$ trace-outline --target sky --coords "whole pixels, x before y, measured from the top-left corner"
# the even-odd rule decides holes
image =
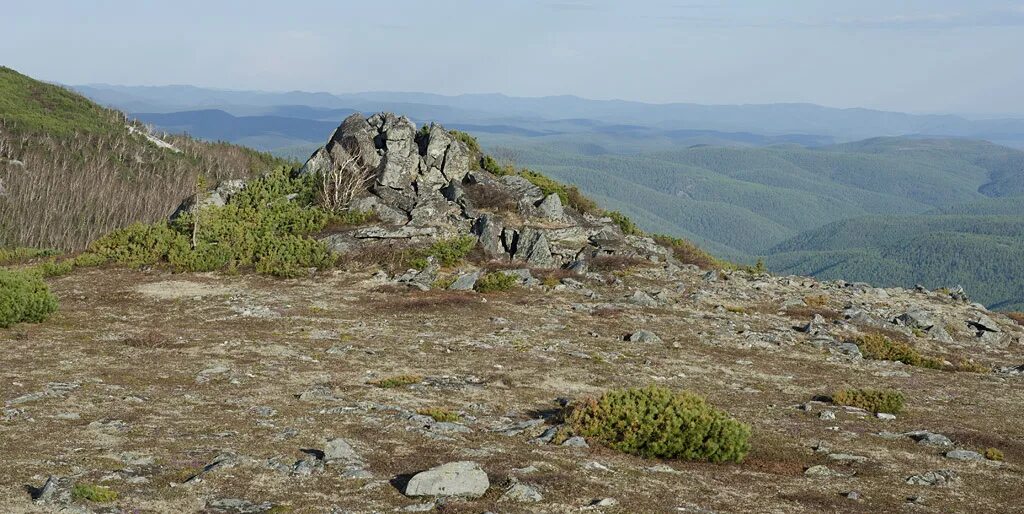
[[[861,107],[908,112],[936,112],[991,115],[1021,115],[1024,108],[1024,0],[757,0],[720,2],[617,0],[390,0],[386,2],[334,0],[249,1],[51,0],[44,2],[12,1],[3,6],[4,30],[0,32],[0,63],[40,79],[67,84],[167,85],[182,84],[242,90],[354,92],[367,91],[416,91],[445,94],[500,93],[516,96],[576,95],[587,98],[713,104],[807,102],[836,107]]]

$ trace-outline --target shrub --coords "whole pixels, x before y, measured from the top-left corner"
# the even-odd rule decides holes
[[[711,269],[724,267],[724,263],[719,260],[698,247],[691,242],[686,240],[665,235],[654,235],[655,241],[671,250],[675,258],[682,263],[695,265],[703,269]]]
[[[895,361],[914,366],[918,366],[922,364],[922,357],[918,351],[906,343],[894,341],[884,335],[875,333],[865,335],[856,340],[856,344],[865,358],[877,360],[884,360]]]
[[[23,322],[39,323],[43,321],[58,308],[57,298],[50,293],[48,288],[39,275],[35,273],[15,271],[0,269],[0,328],[6,328],[16,323]]]
[[[74,260],[67,260],[59,261],[52,258],[35,266],[33,269],[43,277],[46,278],[66,275],[72,271],[74,267]]]
[[[876,413],[886,413],[897,414],[904,406],[904,397],[900,392],[893,390],[866,389],[844,389],[836,392],[831,396],[834,404],[857,407]]]
[[[422,415],[429,416],[438,422],[448,422],[453,423],[461,421],[461,417],[458,413],[446,408],[441,408],[434,407],[430,408],[423,408],[418,410],[418,414]]]
[[[102,265],[107,262],[107,258],[100,254],[92,252],[84,252],[73,258],[73,263],[74,267],[93,267]]]
[[[97,485],[81,484],[76,484],[72,490],[72,498],[78,500],[85,500],[100,503],[112,502],[117,500],[118,496],[117,492],[107,487]]]
[[[496,159],[489,155],[485,155],[481,157],[479,164],[480,168],[497,176],[501,176],[513,174],[515,170],[510,170],[500,165]]]
[[[450,130],[449,132],[455,139],[464,143],[472,156],[480,155],[482,152],[478,142],[476,138],[468,133],[458,130]],[[426,128],[429,134],[429,127]]]
[[[1004,461],[1004,455],[1002,451],[996,448],[988,448],[984,451],[984,455],[986,459],[994,461]]]
[[[568,205],[582,213],[586,213],[597,214],[599,211],[597,203],[583,195],[576,187],[560,183],[542,174],[524,168],[519,174],[540,189],[544,195],[557,194],[563,204]]]
[[[434,243],[426,250],[426,255],[434,257],[441,265],[450,267],[459,264],[475,247],[477,242],[477,238],[473,236],[463,236],[457,238],[441,240]]]
[[[595,439],[617,450],[646,457],[673,458],[719,462],[731,461],[740,462],[749,450],[750,426],[737,421],[710,405],[701,397],[687,391],[675,392],[664,387],[650,386],[643,388],[634,388],[609,391],[597,399],[588,399],[570,410],[567,421],[576,434]]]
[[[610,211],[605,213],[606,216],[610,217],[615,224],[620,228],[625,235],[629,235],[642,236],[644,233],[630,218],[618,211]]]
[[[369,382],[372,385],[386,389],[395,388],[420,383],[423,379],[423,377],[419,375],[413,375],[405,374],[381,379]]]
[[[44,257],[50,257],[60,255],[61,251],[50,249],[43,249],[20,247],[7,249],[0,249],[0,266],[5,265],[24,263],[33,259]]]
[[[475,290],[481,293],[498,292],[510,290],[520,281],[517,276],[501,272],[491,272],[480,277],[474,286]]]
[[[130,267],[139,267],[156,264],[166,256],[174,244],[184,244],[184,240],[176,241],[182,235],[177,233],[165,224],[154,224],[150,225],[137,223],[124,228],[116,230],[94,242],[90,248],[91,252],[104,257],[108,261]]]
[[[177,218],[174,222],[149,225],[136,224],[109,234],[94,243],[90,252],[116,263],[136,267],[165,261],[180,271],[207,271],[253,267],[257,272],[282,277],[293,277],[305,275],[309,268],[326,268],[334,265],[334,258],[325,244],[306,236],[322,229],[331,218],[330,214],[315,206],[316,194],[315,177],[293,177],[290,169],[280,168],[259,179],[250,182],[224,206],[208,206]]]

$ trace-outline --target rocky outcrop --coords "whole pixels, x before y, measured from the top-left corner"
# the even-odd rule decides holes
[[[344,120],[323,147],[314,152],[301,169],[301,174],[357,173],[371,178],[350,205],[352,209],[375,212],[379,224],[352,231],[351,236],[358,240],[409,240],[417,244],[429,239],[473,235],[486,256],[490,259],[521,262],[532,267],[548,268],[573,265],[600,255],[625,255],[663,262],[671,260],[670,253],[649,239],[625,236],[610,219],[579,212],[564,204],[557,194],[546,194],[523,176],[513,175],[498,177],[478,167],[479,155],[473,155],[465,143],[436,123],[419,131],[408,118],[389,113],[379,113],[366,118],[357,113]],[[486,194],[474,196],[466,193],[471,188],[486,190]]]

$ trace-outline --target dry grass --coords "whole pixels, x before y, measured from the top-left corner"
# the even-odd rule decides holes
[[[1012,320],[1018,324],[1024,326],[1024,312],[1007,312],[1006,315]]]

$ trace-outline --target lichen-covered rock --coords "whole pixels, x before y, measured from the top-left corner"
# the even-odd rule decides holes
[[[415,497],[420,496],[436,496],[440,497],[455,496],[470,498],[477,498],[485,494],[490,485],[487,475],[477,463],[469,461],[461,461],[444,464],[416,474],[409,480],[404,492],[407,496]]]

